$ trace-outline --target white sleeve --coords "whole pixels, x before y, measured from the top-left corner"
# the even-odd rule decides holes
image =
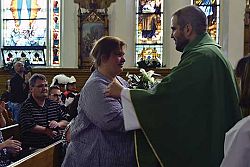
[[[128,88],[124,88],[121,93],[121,97],[123,108],[123,112],[124,122],[125,130],[127,131],[131,130],[140,129],[140,125],[137,117],[135,111],[134,107],[131,100],[130,92]]]
[[[249,159],[250,153],[250,117],[248,116],[237,123],[233,128],[229,130],[226,134],[224,145],[224,158],[222,162],[220,167],[250,167]]]

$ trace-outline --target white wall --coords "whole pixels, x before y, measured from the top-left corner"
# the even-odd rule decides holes
[[[109,31],[109,35],[117,36],[118,37],[124,40],[128,45],[126,51],[126,61],[125,66],[128,67],[134,66],[134,55],[135,51],[134,48],[135,44],[134,40],[135,32],[134,33],[135,27],[135,18],[134,20],[135,14],[135,1],[133,0],[117,0],[116,2],[111,5],[108,11],[109,17],[109,26],[110,24]]]
[[[221,42],[225,54],[229,59],[234,67],[236,63],[243,55],[244,39],[244,18],[245,0],[222,0],[221,21],[221,39],[223,39]],[[111,5],[108,12],[109,16],[109,34],[112,35],[117,36],[125,40],[128,45],[126,53],[126,62],[125,66],[130,67],[134,66],[135,42],[135,31],[135,0],[116,0],[116,2]],[[73,0],[64,0],[63,24],[62,49],[61,53],[62,57],[61,62],[63,67],[77,67],[78,63],[78,20],[77,15],[78,5],[73,2]],[[187,5],[190,4],[190,0],[165,0],[164,7],[165,5],[164,26],[164,52],[163,61],[169,69],[177,65],[180,59],[180,52],[175,51],[175,46],[173,41],[170,37],[171,30],[170,25],[171,14],[178,9]]]
[[[174,12],[180,8],[185,7],[183,6],[190,5],[190,4],[191,1],[187,0],[177,0],[173,1],[169,0],[165,0],[165,5],[164,10],[165,8],[164,15],[164,48],[163,61],[167,68],[171,68],[177,65],[180,60],[181,53],[177,51],[176,52],[175,45],[173,39],[171,39],[171,30],[170,26],[171,22],[171,17]]]
[[[74,67],[78,67],[78,15],[78,5],[74,3],[74,0],[64,0],[62,7],[64,9],[62,13],[63,14],[62,18],[62,22],[63,26],[62,25],[61,43],[62,41],[61,50],[61,63],[62,67],[68,68],[69,67],[73,68]]]
[[[242,56],[243,58],[244,50],[244,14],[246,0],[236,0],[238,1],[232,0],[223,0],[223,4],[222,8],[221,15],[223,19],[221,21],[221,31],[222,29],[221,35],[222,49],[223,49],[226,56],[227,56],[233,67],[235,67],[238,61]]]

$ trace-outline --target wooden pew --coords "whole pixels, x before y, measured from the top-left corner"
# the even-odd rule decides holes
[[[61,165],[63,155],[62,148],[62,142],[61,140],[48,146],[44,148],[40,149],[39,149],[33,153],[15,162],[8,166],[15,167],[13,166],[22,167],[34,167],[32,166],[41,167],[60,167]],[[18,124],[13,125],[9,126],[8,126],[0,129],[2,133],[4,140],[6,140],[12,136],[13,136],[13,139],[20,140],[20,128]]]
[[[40,149],[39,149],[35,152],[15,162],[8,166],[9,167],[49,167],[60,167],[62,162],[62,141],[60,140],[44,148]]]
[[[6,140],[10,138],[12,135],[13,137],[13,139],[20,140],[20,129],[19,124],[13,124],[15,125],[11,125],[6,127],[0,128],[0,130],[2,133],[4,140]]]
[[[49,84],[51,83],[54,76],[58,74],[64,74],[70,77],[70,76],[74,75],[77,81],[77,89],[79,92],[89,77],[91,73],[90,73],[89,69],[68,68],[64,68],[58,67],[59,68],[54,67],[56,68],[33,68],[32,70],[32,74],[36,73],[40,73],[45,75]],[[6,91],[6,81],[12,77],[8,72],[3,70],[4,69],[0,69],[0,79],[1,77],[0,84],[0,94],[1,94],[5,91]],[[137,74],[141,73],[138,71],[141,69],[134,67],[130,68],[124,68],[124,70],[121,74],[122,77],[127,80],[127,78],[125,77],[128,71],[131,74]],[[158,69],[153,69],[156,73],[160,74],[163,76],[165,76],[170,73],[170,69],[162,68],[156,68]]]

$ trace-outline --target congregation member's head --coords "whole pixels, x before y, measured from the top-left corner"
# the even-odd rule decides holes
[[[173,38],[175,42],[176,48],[176,50],[182,52],[187,45],[189,43],[194,40],[197,36],[202,34],[206,32],[207,30],[207,18],[205,14],[199,7],[195,6],[187,6],[177,11],[172,15],[171,22],[171,30],[172,28],[171,38]]]
[[[49,97],[48,95],[49,99],[50,99],[59,103],[61,103],[61,94],[62,96],[60,89],[60,87],[56,85],[54,85],[50,87],[49,90]]]
[[[66,85],[66,90],[68,91],[75,92],[77,90],[76,85],[76,80],[74,76],[71,76],[69,79],[68,83]]]
[[[105,36],[105,37],[100,38],[95,44],[90,54],[93,58],[95,63],[95,68],[102,73],[107,77],[111,79],[118,75],[118,74],[122,72],[124,63],[125,63],[125,59],[124,57],[125,53],[124,51],[126,47],[126,46],[125,42],[120,39],[116,37],[109,36]]]
[[[237,64],[235,71],[235,73],[239,83],[238,82],[240,89],[240,105],[242,108],[249,109],[250,107],[250,72],[250,54],[240,59]],[[247,114],[243,116],[246,116],[250,114]]]
[[[14,64],[14,68],[15,72],[21,75],[23,74],[25,70],[24,65],[22,62],[18,61]]]
[[[45,76],[41,74],[36,74],[38,73],[34,74],[33,74],[29,80],[30,91],[32,96],[35,99],[44,100],[46,100],[44,99],[48,97],[48,83]]]

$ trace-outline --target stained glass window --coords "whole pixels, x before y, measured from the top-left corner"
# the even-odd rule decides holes
[[[52,28],[53,32],[48,32],[48,28],[53,23],[49,22],[52,18],[48,17],[51,15],[57,15],[59,19],[59,11],[53,12],[49,12],[48,9],[49,4],[55,4],[55,1],[59,2],[59,0],[1,0],[1,8],[2,28],[3,26],[2,35],[2,44],[1,48],[3,56],[4,63],[8,63],[8,56],[12,56],[12,58],[24,56],[30,60],[31,64],[36,65],[44,65],[47,60],[48,60],[46,56],[47,50],[51,45],[56,46],[59,50],[59,37],[57,37],[58,41],[54,43],[58,44],[56,45],[47,39],[55,30],[59,34],[60,27],[54,26],[56,30]],[[57,60],[55,64],[59,64],[59,58]],[[48,64],[53,65],[54,61]]]
[[[208,32],[214,40],[218,43],[219,43],[219,32],[220,14],[220,0],[192,0],[192,4],[199,6],[199,8],[203,10],[205,13],[208,19]]]
[[[59,66],[60,62],[60,29],[60,1],[58,0],[53,0],[52,3],[53,3],[52,5],[53,7],[51,12],[52,14],[51,23],[52,27],[51,31],[52,30],[51,34],[53,34],[53,36],[51,42],[52,45],[51,50],[52,64],[56,65],[57,63]]]
[[[162,64],[163,42],[163,0],[136,0],[136,43],[135,47],[136,53],[136,64],[140,66],[140,65],[143,61],[144,65],[145,63],[150,67],[156,67],[154,66],[160,67]]]

